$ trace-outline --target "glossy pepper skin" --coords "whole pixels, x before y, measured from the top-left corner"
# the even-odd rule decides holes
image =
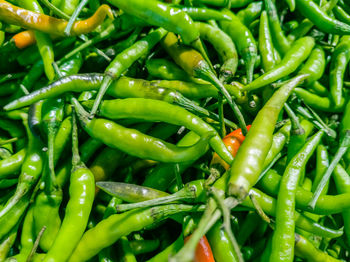
[[[251,91],[262,87],[272,83],[279,79],[284,77],[295,71],[302,62],[307,59],[315,44],[314,38],[310,37],[304,37],[294,42],[289,51],[285,55],[280,63],[272,69],[259,77],[245,87],[245,89]]]
[[[77,109],[80,121],[82,122],[85,130],[93,137],[101,141],[112,148],[117,148],[130,154],[143,158],[166,162],[185,162],[195,158],[195,154],[200,154],[201,151],[204,151],[207,145],[207,140],[211,138],[214,134],[210,132],[200,139],[200,141],[191,147],[181,148],[156,138],[151,137],[133,129],[126,128],[106,119],[99,118],[89,119],[86,112],[76,100],[72,100]]]
[[[197,208],[189,205],[175,204],[169,204],[171,205],[166,205],[149,208],[142,208],[133,210],[120,214],[113,215],[102,221],[92,229],[89,230],[84,234],[77,247],[68,261],[70,262],[81,261],[85,261],[91,258],[104,248],[110,245],[123,236],[127,235],[132,232],[140,230],[145,227],[154,223],[162,220],[173,214],[184,212],[193,211]]]
[[[99,115],[113,120],[133,118],[138,119],[143,119],[147,121],[160,121],[172,124],[184,126],[202,136],[209,131],[216,134],[212,137],[209,142],[215,152],[217,152],[229,165],[233,160],[232,156],[225,146],[220,137],[212,127],[195,115],[183,109],[165,102],[150,99],[136,98],[125,98],[127,99],[113,100],[105,100],[101,105]]]
[[[0,3],[0,19],[8,23],[18,25],[26,28],[35,30],[46,33],[60,36],[64,36],[64,30],[68,22],[64,20],[51,17],[43,14],[39,14],[28,10],[17,7],[3,0]],[[110,18],[114,18],[112,12],[109,6],[103,4],[96,12],[94,15],[85,21],[79,21],[75,22],[72,28],[71,33],[73,35],[78,35],[88,33],[90,32],[103,22],[107,14]]]
[[[332,55],[330,71],[329,80],[330,78],[330,91],[331,97],[335,107],[340,107],[343,103],[343,80],[345,71],[348,64],[350,60],[350,36],[343,36],[334,51]]]
[[[318,29],[324,32],[334,34],[343,35],[350,34],[350,26],[344,23],[332,18],[319,7],[315,2],[307,0],[296,0],[296,9],[303,15],[315,24]]]
[[[223,9],[222,12],[227,15],[233,20],[229,21],[220,21],[220,25],[225,32],[231,37],[237,48],[238,52],[242,57],[245,61],[246,73],[248,79],[248,83],[253,80],[253,75],[254,65],[257,58],[257,46],[253,36],[249,30],[239,19],[239,18],[230,11],[226,9]]]
[[[95,192],[94,177],[90,170],[86,168],[79,168],[71,174],[70,183],[70,199],[66,207],[65,215],[60,228],[53,243],[43,261],[67,261],[75,247],[78,243],[85,230],[91,210]],[[66,236],[70,236],[68,241]]]
[[[275,92],[274,94],[257,115],[245,140],[237,154],[235,160],[234,160],[230,170],[230,177],[228,187],[228,194],[235,196],[243,200],[247,195],[251,187],[255,185],[263,167],[265,159],[271,146],[275,124],[279,113],[285,101],[286,101],[296,85],[305,78],[305,75],[295,78]]]
[[[270,261],[293,261],[294,255],[294,242],[295,224],[294,220],[295,204],[295,196],[300,177],[303,169],[319,143],[324,133],[322,129],[310,139],[290,161],[285,170],[281,181],[277,201],[276,226],[273,236],[272,245],[272,250],[270,258]]]

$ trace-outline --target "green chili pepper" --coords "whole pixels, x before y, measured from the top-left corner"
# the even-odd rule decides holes
[[[184,71],[175,64],[172,62],[166,59],[151,59],[146,61],[146,67],[150,75],[161,79],[172,80],[176,80],[187,81],[191,80],[191,76],[190,76]]]
[[[344,194],[332,195],[321,195],[318,200],[314,210],[312,210],[312,213],[323,215],[333,214],[342,212],[350,206],[346,199],[350,194],[345,192]],[[271,171],[266,173],[264,177],[259,181],[259,186],[267,193],[273,196],[277,195],[279,188],[279,184],[282,177],[275,172]],[[303,187],[298,187],[296,193],[296,208],[307,211],[310,211],[308,204],[312,198],[313,193],[302,188]]]
[[[329,79],[330,79],[330,92],[332,100],[334,103],[335,107],[339,107],[342,105],[342,101],[343,97],[342,93],[344,73],[348,63],[350,59],[350,46],[349,42],[350,40],[350,36],[343,36],[340,41],[340,42],[335,49],[332,56]]]
[[[323,175],[326,171],[329,166],[328,152],[324,145],[320,144],[317,148],[316,159],[316,170],[315,177],[313,182],[311,191],[314,193],[317,187],[317,186],[322,178]],[[328,190],[329,183],[327,183],[327,184],[322,191],[322,194],[326,194]]]
[[[24,148],[22,149],[13,155],[8,158],[1,160],[0,161],[0,178],[2,179],[10,177],[17,173],[20,170],[25,158],[27,150],[28,149]]]
[[[17,261],[25,261],[29,255],[33,247],[35,240],[35,238],[33,232],[33,208],[29,207],[29,208],[25,217],[23,223],[21,234],[21,240],[20,238],[21,246],[20,253],[13,257],[17,259]]]
[[[218,91],[214,86],[207,84],[200,84],[178,81],[155,80],[150,82],[142,79],[136,79],[125,77],[121,77],[121,78],[113,82],[106,93],[114,97],[126,98],[131,97],[142,97],[163,100],[172,103],[176,103],[183,106],[191,108],[194,104],[181,95],[181,93],[192,99],[197,99],[211,97],[218,97]],[[102,82],[103,77],[99,74],[84,74],[82,75],[75,75],[64,77],[59,80],[28,95],[13,101],[4,107],[5,110],[11,110],[23,107],[34,103],[43,99],[56,97],[67,92],[80,92],[98,89]],[[230,95],[240,98],[243,96],[243,91],[241,91],[239,87],[232,85],[224,85]]]
[[[318,249],[312,245],[312,243],[302,236],[298,234],[295,234],[295,252],[296,256],[300,257],[307,260],[307,261],[314,262],[318,261],[331,262],[339,262],[342,260],[339,260]]]
[[[262,11],[263,5],[262,1],[256,1],[258,2],[253,2],[248,5],[245,9],[240,10],[237,14],[237,16],[241,21],[244,25],[248,27],[255,19],[259,18],[260,15]]]
[[[95,103],[91,111],[91,115],[95,114],[104,95],[113,80],[119,78],[121,74],[135,62],[139,58],[146,53],[164,37],[167,32],[164,29],[160,28],[153,32],[149,33],[146,37],[136,43],[116,56],[115,58],[106,69],[104,78],[95,101]]]
[[[115,120],[120,119],[133,119],[131,118],[142,119],[148,121],[160,121],[172,124],[184,126],[202,136],[209,132],[212,132],[216,135],[209,140],[210,144],[215,152],[228,163],[232,163],[233,158],[219,136],[213,128],[195,115],[188,112],[184,109],[172,105],[165,102],[155,100],[138,98],[126,98],[128,99],[110,100],[102,102],[99,113],[102,117],[104,117]]]
[[[284,34],[282,30],[277,12],[276,6],[274,4],[272,0],[268,0],[266,1],[265,2],[265,8],[268,15],[269,24],[271,29],[271,34],[276,48],[279,52],[280,54],[284,55],[289,51],[291,47],[291,43],[288,39]],[[289,1],[291,0],[286,0]]]
[[[324,72],[326,64],[325,55],[325,54],[321,46],[316,45],[314,49],[311,52],[309,57],[306,61],[302,68],[299,70],[298,74],[309,74],[309,76],[305,81],[307,86],[321,78]]]
[[[212,20],[210,19],[217,20],[231,20],[230,17],[227,16],[216,10],[202,7],[190,7],[177,5],[174,7],[176,7],[187,13],[193,20]]]
[[[296,85],[305,78],[305,75],[294,78],[288,83],[275,92],[271,98],[259,112],[255,119],[249,132],[244,142],[240,148],[232,165],[230,171],[230,180],[228,186],[228,194],[236,196],[240,199],[244,199],[247,195],[251,187],[256,183],[263,168],[265,158],[267,155],[271,145],[272,141],[274,127],[276,123],[278,115],[284,103],[287,99]]]
[[[70,262],[87,260],[92,257],[105,247],[106,247],[113,243],[121,237],[130,233],[141,229],[146,226],[162,220],[173,214],[184,212],[197,211],[198,207],[188,205],[174,204],[166,205],[149,208],[132,210],[121,214],[113,215],[102,221],[94,228],[87,231],[83,236],[69,260]]]
[[[195,145],[191,147],[181,148],[175,146],[158,139],[145,135],[136,130],[126,128],[105,119],[97,119],[89,120],[84,110],[74,98],[72,101],[76,107],[80,120],[83,124],[85,129],[91,136],[100,140],[111,147],[120,149],[130,154],[143,158],[167,162],[185,162],[193,158],[195,154],[199,153],[205,149],[207,145],[207,140],[212,137],[213,133],[211,132],[205,136]],[[143,149],[139,150],[142,144]]]
[[[239,122],[239,124],[242,129],[244,134],[247,132],[245,121],[243,116],[238,107],[222,83],[217,78],[214,72],[210,66],[204,59],[201,54],[194,50],[185,46],[180,44],[176,36],[172,33],[168,33],[162,41],[162,44],[164,48],[170,55],[178,65],[182,67],[187,73],[193,76],[198,77],[204,80],[209,82],[217,88],[222,94],[226,99],[231,108]]]
[[[78,149],[77,127],[73,117],[73,163],[72,174],[70,180],[70,199],[66,207],[66,214],[59,230],[56,236],[56,238],[45,257],[44,261],[67,261],[84,232],[87,225],[89,216],[94,198],[94,177],[91,171],[85,167],[85,165],[81,162]],[[68,242],[66,238],[68,234],[72,234]]]
[[[21,172],[19,176],[19,181],[17,185],[16,190],[14,194],[7,202],[5,206],[1,209],[0,214],[0,218],[5,216],[20,200],[22,198],[30,192],[35,185],[39,178],[42,172],[43,167],[42,144],[32,135],[30,130],[26,123],[27,121],[27,117],[24,117],[23,121],[26,125],[28,140],[28,149],[24,160],[21,168]]]
[[[337,238],[343,234],[343,230],[341,229],[338,230],[327,228],[319,224],[307,217],[299,213],[300,212],[295,212],[294,217],[296,227],[316,235],[326,237],[333,238]],[[272,216],[277,216],[277,200],[267,195],[261,191],[254,188],[250,190],[250,194],[252,194],[265,213]],[[248,207],[255,209],[253,204],[249,198],[245,198],[247,199],[243,201],[242,205]]]
[[[195,25],[198,30],[199,30],[201,38],[211,43],[217,52],[222,62],[222,66],[220,68],[220,79],[226,82],[234,76],[237,69],[238,63],[238,55],[234,44],[229,36],[224,32],[218,28],[216,28],[208,24],[196,22]]]
[[[276,215],[276,223],[272,243],[272,250],[270,258],[270,261],[292,261],[294,256],[294,239],[295,223],[293,218],[295,211],[295,197],[297,186],[298,185],[302,170],[318,145],[323,135],[323,131],[321,130],[311,138],[290,161],[285,170],[281,181],[277,200]]]
[[[21,198],[4,216],[0,218],[0,239],[1,239],[7,235],[16,225],[22,217],[27,207],[28,207],[31,196],[31,193],[28,193]]]
[[[271,35],[269,27],[268,20],[267,12],[263,11],[260,17],[259,30],[259,49],[262,60],[262,66],[265,72],[267,72],[273,69],[280,61],[279,55],[277,51],[275,49],[273,44]]]
[[[296,9],[313,23],[315,24],[318,29],[324,32],[340,35],[350,34],[350,26],[344,23],[332,18],[325,13],[317,4],[312,1],[304,0],[296,0]]]
[[[15,241],[17,236],[18,228],[19,224],[17,224],[8,234],[6,237],[1,240],[0,247],[0,260],[4,262],[11,249]]]
[[[308,105],[313,108],[323,111],[328,112],[342,112],[345,105],[345,101],[344,97],[341,97],[341,102],[339,106],[335,106],[333,102],[330,98],[326,97],[321,97],[306,90],[301,88],[295,88],[294,92],[299,97]]]
[[[64,101],[61,97],[57,99],[49,99],[45,101],[42,106],[42,124],[43,128],[47,134],[48,156],[48,167],[50,171],[49,177],[44,177],[45,183],[45,189],[47,193],[53,188],[51,187],[56,187],[56,178],[54,170],[54,159],[55,151],[54,153],[55,137],[59,126],[63,120],[64,116]]]
[[[348,174],[340,164],[338,164],[335,168],[333,174],[334,179],[338,193],[349,193],[350,191],[350,185],[349,176]],[[345,234],[348,240],[350,239],[350,213],[348,209],[347,209],[342,212],[342,214],[344,222],[344,226]]]
[[[244,60],[246,69],[246,73],[249,84],[253,79],[254,64],[255,64],[257,57],[257,47],[254,38],[248,28],[242,24],[238,17],[225,8],[222,12],[230,17],[231,17],[232,21],[220,21],[220,25],[225,32],[231,37],[237,48],[238,52]]]
[[[206,235],[210,244],[215,260],[215,261],[219,262],[230,261],[238,261],[238,257],[234,249],[233,248],[229,238],[228,238],[227,234],[222,228],[222,223],[218,222],[208,231]]]
[[[245,87],[245,89],[250,91],[264,86],[274,82],[290,74],[295,71],[298,67],[309,55],[313,48],[315,44],[314,39],[310,37],[304,37],[294,42],[289,51],[285,55],[280,63],[271,70],[256,79]]]

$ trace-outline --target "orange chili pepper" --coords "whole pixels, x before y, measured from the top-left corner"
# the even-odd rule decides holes
[[[65,36],[64,31],[68,23],[66,20],[56,18],[43,14],[36,13],[13,5],[4,0],[0,0],[0,21],[3,21],[9,24],[20,26],[24,28],[31,29],[54,35],[61,36]],[[113,14],[111,9],[108,5],[102,4],[97,10],[91,17],[84,20],[74,22],[71,32],[71,36],[89,33],[102,23],[107,16],[113,19]]]
[[[197,245],[195,253],[194,262],[215,262],[211,248],[209,243],[205,235],[200,239],[200,240],[198,244]],[[187,236],[184,240],[185,244],[191,236]]]
[[[245,138],[243,134],[241,129],[237,129],[232,132],[224,137],[223,141],[226,146],[231,154],[235,157],[240,146],[243,142]],[[214,153],[210,166],[217,165],[221,165],[226,170],[227,170],[231,167],[215,153]],[[247,125],[248,132],[251,126],[252,125]]]
[[[36,41],[34,31],[30,30],[26,30],[28,31],[23,31],[18,33],[12,37],[13,40],[17,48],[22,49],[27,47],[35,43],[36,43]]]

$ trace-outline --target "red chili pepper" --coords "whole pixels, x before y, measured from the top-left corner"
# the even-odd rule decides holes
[[[243,134],[241,129],[237,129],[232,132],[224,137],[223,140],[224,143],[232,155],[235,157],[240,146],[243,142],[245,138]],[[231,167],[215,153],[214,154],[212,160],[210,164],[211,166],[215,164],[219,164],[221,165],[227,170]],[[251,126],[252,125],[247,125],[248,132]]]
[[[206,237],[207,236],[203,236],[197,245],[195,253],[194,262],[215,262],[210,245]],[[190,237],[191,236],[187,236],[186,238],[185,236],[184,242],[186,243]]]

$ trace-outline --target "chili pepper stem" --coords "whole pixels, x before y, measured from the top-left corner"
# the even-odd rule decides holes
[[[146,201],[128,204],[121,204],[116,206],[117,211],[122,212],[137,208],[142,208],[165,204],[181,200],[186,200],[195,198],[195,196],[194,192],[190,189],[188,190],[181,190],[169,196],[167,196]]]
[[[232,98],[224,86],[217,78],[214,73],[210,70],[205,71],[205,72],[201,70],[198,70],[197,74],[198,73],[202,79],[206,80],[210,82],[223,94],[238,120],[240,128],[242,129],[243,135],[246,135],[248,131],[247,130],[246,124],[244,118],[237,105]]]
[[[215,201],[211,198],[210,198],[202,217],[196,229],[191,236],[191,237],[177,254],[169,259],[170,262],[189,262],[193,260],[194,253],[197,245],[200,240],[210,229],[218,220],[221,216],[221,211],[217,207]],[[231,197],[224,200],[225,204],[228,208],[228,209],[232,209],[240,203],[234,198]]]
[[[222,213],[223,217],[223,226],[235,250],[238,257],[239,262],[244,262],[241,252],[240,253],[240,248],[234,235],[231,226],[230,215],[230,208],[225,205],[223,200],[223,196],[220,196],[219,192],[218,191],[215,187],[212,187],[210,191],[219,207]]]
[[[89,117],[90,119],[94,118],[95,115],[100,105],[104,95],[111,84],[113,80],[112,76],[106,75],[105,76],[103,79],[101,86],[97,95]]]
[[[69,20],[67,25],[64,31],[64,33],[66,36],[70,36],[71,29],[75,21],[78,17],[80,13],[84,7],[88,2],[88,0],[82,0],[76,8],[73,13]]]
[[[64,12],[51,3],[50,1],[46,0],[40,0],[43,4],[55,14],[60,17],[66,20],[69,20],[70,18],[71,17]]]
[[[322,193],[323,189],[327,183],[333,171],[336,166],[348,149],[350,145],[350,130],[346,130],[346,131],[343,137],[342,137],[340,145],[336,153],[329,166],[318,185],[312,198],[308,205],[309,208],[313,210],[315,207],[318,199]]]

